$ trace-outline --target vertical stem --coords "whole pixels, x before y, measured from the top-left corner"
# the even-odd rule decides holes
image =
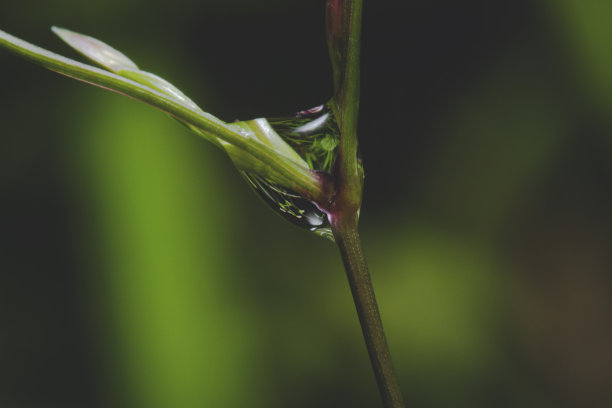
[[[357,159],[357,130],[360,90],[360,46],[363,0],[327,0],[327,39],[334,80],[334,95],[332,99],[332,108],[337,119],[341,137],[334,177],[335,194],[329,206],[329,216],[334,236],[341,253],[370,358],[385,408],[404,408],[403,400],[390,355],[364,254],[362,249],[357,227],[358,213],[361,204],[362,184],[359,174]]]
[[[357,163],[357,149],[358,145],[357,130],[360,94],[360,47],[363,0],[327,0],[327,38],[334,81],[334,95],[332,99],[332,108],[337,119],[341,135],[339,150],[342,157],[337,169],[339,180],[353,204],[358,204],[361,196],[361,182],[359,178]]]
[[[375,296],[357,228],[357,217],[332,217],[332,227],[334,235],[342,256],[353,297],[356,307],[368,352],[385,408],[404,408],[403,399],[391,358]]]

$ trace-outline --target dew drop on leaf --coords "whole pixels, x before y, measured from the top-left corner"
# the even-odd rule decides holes
[[[322,105],[305,111],[301,111],[289,117],[275,118],[265,118],[272,128],[308,165],[313,170],[324,173],[331,174],[337,157],[340,135],[336,121],[331,109],[328,105]],[[243,175],[263,200],[285,219],[320,236],[333,240],[333,236],[326,213],[313,203],[299,194],[257,175],[242,171]]]

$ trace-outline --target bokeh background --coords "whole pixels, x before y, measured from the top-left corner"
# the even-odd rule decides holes
[[[361,231],[389,340],[409,407],[612,407],[612,12],[612,3],[595,0],[365,2],[360,137],[366,176]],[[339,256],[332,244],[285,223],[250,191],[224,154],[151,107],[54,74],[0,50],[0,407],[258,408],[377,407],[380,403]],[[286,114],[321,104],[330,96],[331,78],[324,35],[324,2],[291,0],[175,0],[170,3],[138,0],[20,0],[0,3],[0,29],[70,57],[77,56],[50,33],[49,26],[58,25],[95,36],[123,51],[142,67],[170,80],[205,109],[228,121]]]

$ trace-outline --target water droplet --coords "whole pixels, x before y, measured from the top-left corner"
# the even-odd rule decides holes
[[[268,121],[272,127],[281,137],[288,144],[306,161],[311,169],[331,174],[337,155],[337,149],[340,142],[340,133],[334,116],[328,105],[323,105],[304,111],[298,112],[294,116],[286,118],[269,118]]]
[[[301,111],[290,117],[278,118],[266,118],[267,122],[272,128],[308,165],[311,169],[319,172],[331,174],[336,160],[340,136],[336,121],[330,108],[326,104],[305,111]],[[262,177],[242,171],[243,175],[258,194],[282,217],[295,224],[333,241],[333,236],[326,213],[315,204],[295,192],[280,186]]]
[[[298,226],[309,230],[319,235],[333,240],[333,237],[326,214],[322,211],[313,203],[294,192],[278,185],[262,177],[242,171],[242,174],[253,188],[267,204],[273,208],[277,213],[287,220]]]

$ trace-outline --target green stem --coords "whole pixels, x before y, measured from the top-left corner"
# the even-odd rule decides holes
[[[384,408],[405,408],[403,399],[391,358],[375,296],[366,261],[362,248],[357,226],[357,215],[348,217],[332,217],[332,230],[341,253],[369,355],[373,369],[383,401]]]
[[[385,408],[404,408],[403,400],[392,362],[358,232],[357,223],[362,194],[362,184],[359,174],[357,158],[358,139],[357,135],[360,89],[360,43],[363,0],[327,0],[327,39],[334,78],[334,92],[332,107],[336,116],[341,136],[338,159],[334,173],[334,193],[329,208],[329,217],[334,236],[341,253],[370,358]]]
[[[358,147],[357,130],[360,94],[360,48],[363,0],[328,0],[327,17],[327,29],[328,43],[334,79],[334,94],[332,107],[337,118],[341,135],[340,148],[341,160],[337,170],[339,174],[337,176],[348,195],[345,198],[351,201],[353,205],[358,205],[361,198],[361,182],[359,176],[357,162],[357,151]]]

